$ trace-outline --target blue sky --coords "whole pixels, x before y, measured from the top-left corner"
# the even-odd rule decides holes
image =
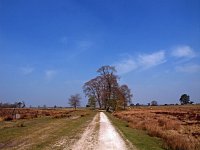
[[[134,96],[133,103],[142,103],[146,104],[153,100],[157,100],[159,104],[170,103],[178,103],[181,94],[185,93],[190,95],[192,101],[200,103],[200,0],[90,0],[29,0],[0,0],[0,101],[7,102],[14,102],[18,100],[23,100],[29,105],[37,106],[42,105],[52,106],[56,105],[67,106],[69,95],[77,93],[82,93],[82,105],[86,105],[86,99],[82,92],[82,87],[84,83],[97,75],[96,70],[103,65],[114,65],[117,69],[121,84],[127,84],[131,89]]]

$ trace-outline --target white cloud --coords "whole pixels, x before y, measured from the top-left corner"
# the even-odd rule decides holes
[[[172,56],[177,57],[179,57],[182,58],[180,57],[185,58],[192,58],[196,56],[196,55],[193,49],[189,46],[179,46],[175,48],[174,48],[172,52]]]
[[[135,57],[135,59],[134,59],[131,57],[130,56],[122,59],[119,63],[115,63],[116,68],[120,75],[121,74],[125,74],[134,70],[139,69],[148,69],[164,63],[166,62],[166,54],[164,50],[162,50],[149,54],[141,54]],[[184,64],[182,63],[186,61],[184,60],[192,60],[190,59],[196,56],[196,55],[195,51],[189,46],[185,45],[187,46],[179,46],[173,49],[173,50],[170,55],[179,58],[183,58],[179,63]],[[185,64],[187,65],[177,66],[175,69],[180,72],[196,72],[200,70],[200,65],[192,64]]]
[[[55,70],[46,70],[45,73],[45,78],[48,80],[50,80],[54,78],[57,73],[57,71]]]
[[[119,73],[120,74],[125,74],[136,69],[137,69],[138,65],[137,67],[137,63],[132,59],[131,58],[124,60],[118,63],[117,63],[114,65]]]
[[[32,73],[33,73],[34,69],[35,68],[29,67],[23,67],[20,69],[21,71],[24,75],[28,75]]]
[[[200,65],[196,64],[186,64],[182,66],[177,66],[176,69],[176,71],[180,72],[191,73],[199,72],[200,70]]]
[[[156,66],[165,62],[166,61],[165,58],[165,52],[162,50],[151,54],[139,55],[138,61],[140,65],[144,68],[149,68],[155,66]]]
[[[132,58],[131,57],[122,59],[123,60],[119,62],[114,64],[118,72],[118,74],[125,74],[134,70],[139,69],[147,69],[161,64],[165,62],[166,62],[165,57],[165,52],[163,50],[150,54],[145,54],[137,56],[135,60]]]

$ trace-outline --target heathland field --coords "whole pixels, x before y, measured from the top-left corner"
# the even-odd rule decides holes
[[[200,148],[200,105],[192,105],[190,106],[166,106],[144,107],[138,107],[130,108],[132,109],[126,111],[116,112],[113,115],[118,118],[127,122],[127,126],[132,128],[146,131],[147,134],[154,137],[158,137],[162,139],[163,139],[164,143],[162,147],[167,149],[169,148],[175,150],[199,150]]]
[[[200,105],[191,105],[189,106],[160,106],[130,107],[129,109],[122,111],[117,111],[110,113],[100,112],[96,110],[80,109],[76,110],[70,109],[7,109],[0,108],[0,149],[74,149],[72,150],[81,149],[115,149],[148,150],[150,149],[157,150],[169,149],[174,150],[200,150]]]

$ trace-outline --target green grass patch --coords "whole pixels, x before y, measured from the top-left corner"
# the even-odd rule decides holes
[[[145,131],[139,130],[134,129],[129,127],[127,122],[117,118],[113,116],[109,113],[106,113],[109,118],[113,124],[115,126],[122,132],[125,138],[126,138],[134,145],[140,150],[163,150],[162,145],[163,145],[163,141],[161,139],[154,137],[150,137]]]
[[[44,148],[49,146],[53,143],[59,138],[63,136],[68,137],[66,136],[70,136],[70,138],[76,138],[76,135],[82,131],[93,118],[96,113],[97,112],[92,111],[87,115],[79,114],[78,110],[77,112],[76,110],[76,115],[78,115],[83,116],[76,119],[74,119],[66,121],[60,121],[62,122],[62,126],[57,129],[53,134],[50,134],[48,138],[32,147],[31,149],[35,150],[36,149],[44,149]],[[61,120],[63,120],[62,118]]]

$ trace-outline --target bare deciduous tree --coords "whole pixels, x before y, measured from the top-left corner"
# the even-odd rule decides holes
[[[74,106],[75,111],[77,107],[80,106],[80,102],[81,98],[80,94],[74,94],[76,95],[71,95],[69,99],[69,103],[73,108]]]
[[[84,92],[87,97],[89,98],[93,97],[96,101],[101,109],[102,107],[108,111],[111,107],[113,110],[117,110],[115,109],[120,106],[123,106],[125,110],[125,106],[126,107],[128,103],[130,103],[132,96],[131,92],[127,85],[125,85],[119,86],[118,82],[118,78],[119,79],[117,75],[115,75],[116,71],[114,67],[112,66],[102,66],[102,67],[97,70],[97,71],[100,75],[93,79],[92,79],[84,84],[83,89]]]
[[[90,108],[94,108],[95,110],[96,106],[96,101],[94,97],[89,97],[88,101],[88,105]]]
[[[116,99],[114,98],[116,98],[114,93],[116,88],[118,87],[118,83],[117,81],[118,77],[115,75],[116,71],[115,67],[111,66],[103,66],[97,70],[98,74],[99,72],[105,82],[104,83],[104,89],[103,93],[104,101],[103,99],[104,104],[104,108],[108,111],[110,107],[114,106],[115,104]]]
[[[131,93],[131,91],[128,87],[128,86],[124,84],[125,85],[121,85],[120,87],[120,91],[122,94],[123,102],[124,110],[126,106],[131,103],[131,100],[133,96]]]
[[[84,92],[89,98],[92,97],[96,100],[100,108],[102,107],[101,97],[102,95],[102,90],[104,83],[103,85],[103,81],[101,77],[102,76],[99,76],[97,77],[93,79],[92,79],[84,84],[83,89]]]

